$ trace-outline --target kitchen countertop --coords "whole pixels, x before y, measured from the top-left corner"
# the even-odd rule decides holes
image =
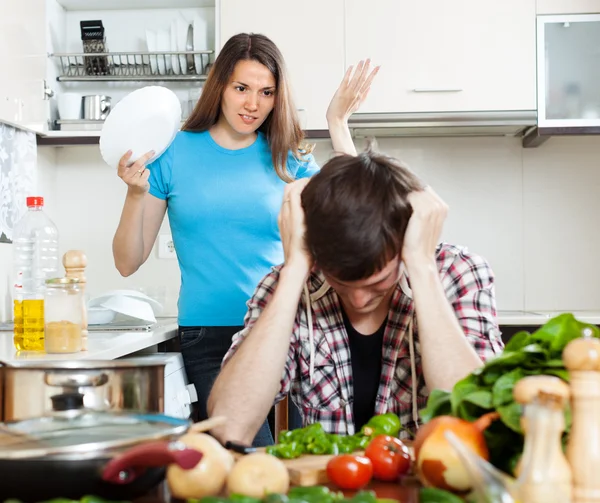
[[[119,358],[156,345],[176,337],[178,325],[175,318],[158,319],[158,323],[149,330],[124,330],[90,331],[88,337],[88,350],[72,354],[47,354],[43,352],[16,352],[13,343],[13,332],[0,332],[0,361],[39,360],[47,361],[68,360],[109,360]]]
[[[498,310],[498,322],[500,326],[535,326],[542,325],[552,318],[565,312],[572,313],[579,321],[596,325],[600,325],[600,311],[511,311],[506,311]]]
[[[151,347],[176,337],[178,325],[176,318],[163,318],[158,320],[157,324],[149,330],[124,330],[90,331],[88,337],[88,351],[72,354],[48,354],[41,352],[17,352],[13,346],[13,331],[0,331],[0,361],[35,360],[55,361],[60,360],[87,359],[107,360],[119,358]],[[498,322],[500,326],[537,326],[542,325],[547,321],[562,312],[538,311],[500,311],[498,313]],[[579,321],[600,325],[600,311],[568,311],[573,313]]]

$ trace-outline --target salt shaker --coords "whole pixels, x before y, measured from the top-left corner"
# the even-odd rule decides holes
[[[525,433],[525,442],[523,454],[518,469],[518,478],[515,485],[517,500],[529,503],[570,503],[572,499],[572,476],[570,466],[562,450],[562,435],[565,429],[564,410],[570,398],[569,385],[557,377],[544,375],[526,377],[517,382],[513,391],[514,399],[524,407],[524,413],[521,419],[521,426]]]
[[[87,265],[87,258],[84,252],[80,250],[68,250],[63,257],[63,264],[66,274],[66,278],[77,278],[79,287],[81,291],[82,307],[82,350],[86,351],[88,348],[87,344],[88,340],[88,331],[87,310],[84,296],[85,292],[86,279],[85,274],[85,269]]]
[[[563,362],[569,371],[572,397],[572,422],[567,449],[567,457],[571,465],[573,476],[573,503],[600,503],[600,344],[600,340],[590,337],[592,330],[586,329],[583,337],[571,341],[563,351]]]

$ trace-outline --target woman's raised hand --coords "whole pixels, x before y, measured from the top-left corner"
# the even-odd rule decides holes
[[[132,153],[131,149],[123,155],[119,162],[118,169],[118,175],[128,186],[129,191],[133,194],[138,195],[144,195],[149,189],[149,184],[148,179],[150,175],[150,171],[146,167],[147,162],[155,155],[154,151],[150,151],[142,156],[133,163],[129,163]]]

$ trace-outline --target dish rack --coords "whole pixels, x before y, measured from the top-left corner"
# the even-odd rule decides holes
[[[57,81],[201,81],[206,79],[210,64],[210,57],[215,51],[205,51],[135,52],[74,53],[60,53],[50,54],[50,57],[57,60],[59,71]],[[186,68],[184,73],[172,62],[182,62]]]

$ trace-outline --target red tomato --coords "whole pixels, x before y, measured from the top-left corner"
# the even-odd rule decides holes
[[[327,463],[327,473],[329,480],[341,489],[349,489],[353,490],[362,488],[370,482],[373,474],[373,467],[371,462],[367,457],[347,454],[335,456]]]
[[[399,476],[408,472],[411,464],[411,459],[408,448],[401,440],[390,436],[383,435],[379,435],[370,442],[365,451],[365,456],[371,460],[373,467],[373,477],[378,480],[385,481],[393,481],[397,480]]]

